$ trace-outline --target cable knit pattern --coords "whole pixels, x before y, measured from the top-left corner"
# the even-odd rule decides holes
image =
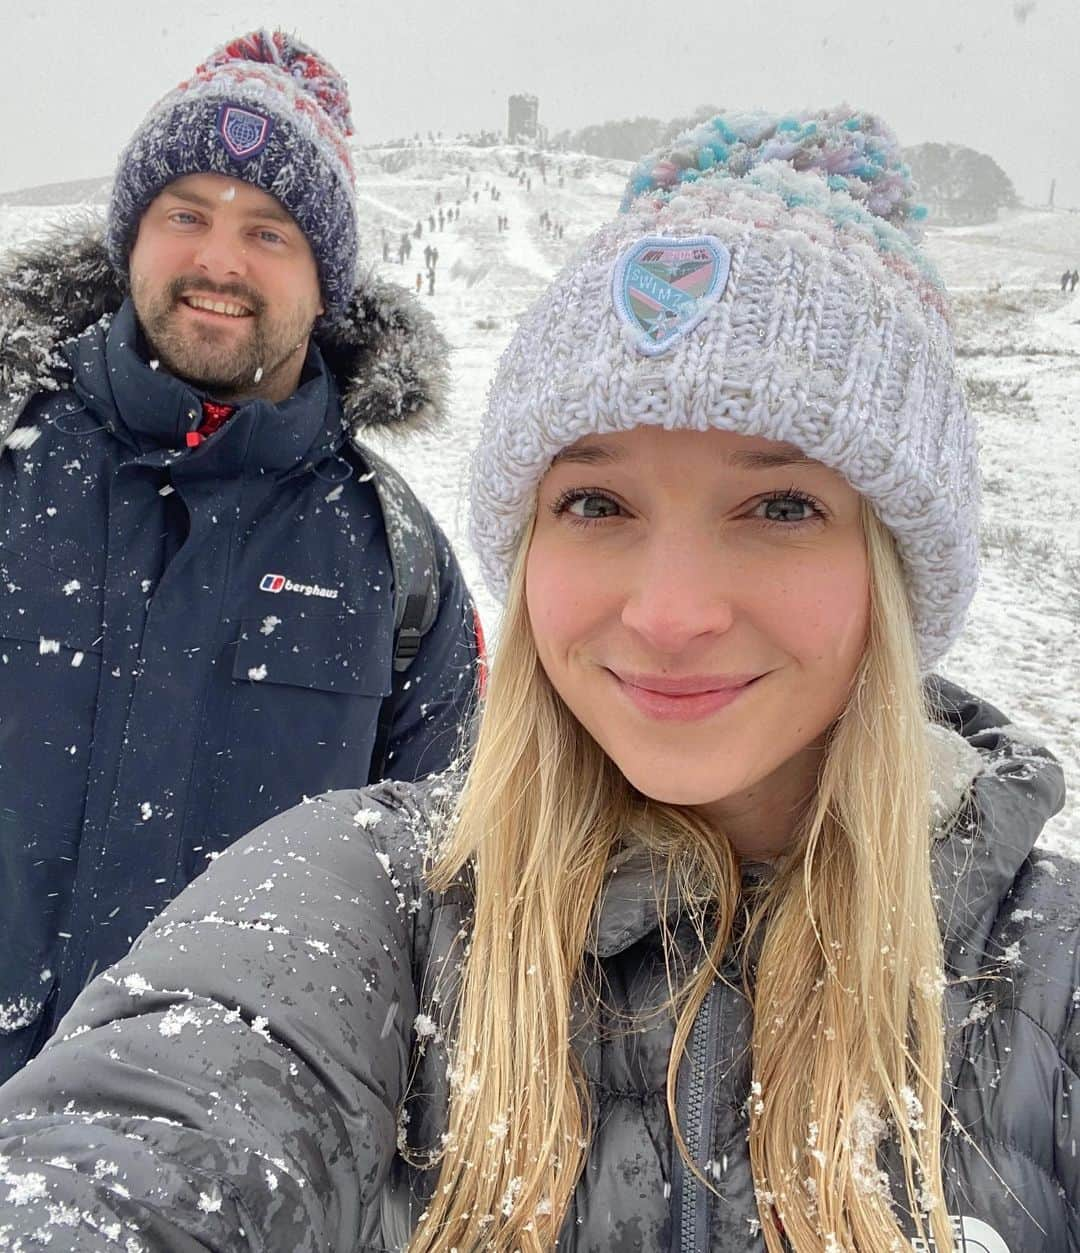
[[[622,216],[595,233],[523,320],[498,366],[473,467],[470,532],[490,589],[502,598],[518,540],[534,506],[536,486],[556,453],[586,434],[619,431],[646,424],[701,430],[716,428],[788,442],[841,473],[872,505],[896,537],[904,561],[923,664],[930,669],[958,635],[977,582],[978,485],[975,434],[955,365],[946,296],[933,267],[914,244],[918,218],[905,170],[879,153],[876,166],[889,190],[876,196],[826,168],[843,165],[835,133],[889,135],[878,123],[853,132],[837,111],[804,119],[805,143],[828,158],[825,165],[792,168],[806,148],[787,144],[788,161],[739,159],[744,176],[721,164],[679,181],[661,153],[638,166]],[[631,331],[616,313],[612,289],[615,264],[628,248],[650,234],[678,238],[710,234],[731,252],[728,284],[701,321],[658,356],[643,356]],[[777,122],[758,118],[755,129],[766,144],[775,138]],[[683,162],[699,131],[675,141]],[[646,169],[666,171],[667,187],[642,174]],[[870,208],[876,201],[893,220],[875,219]],[[740,134],[752,131],[743,115]]]

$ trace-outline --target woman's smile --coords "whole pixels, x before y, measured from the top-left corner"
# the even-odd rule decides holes
[[[620,691],[640,714],[662,721],[700,721],[733,704],[762,676],[693,676],[681,679],[666,678],[658,675],[627,673],[608,668]]]

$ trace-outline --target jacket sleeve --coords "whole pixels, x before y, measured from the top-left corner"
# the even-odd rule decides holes
[[[310,801],[258,828],[223,855],[146,930],[127,957],[88,985],[44,1053],[0,1089],[0,1248],[36,1247],[35,1234],[49,1237],[49,1250],[288,1250],[355,1253],[376,1222],[378,1193],[396,1151],[398,1110],[408,1072],[416,1008],[412,960],[421,875],[412,852],[423,817],[401,784],[366,792],[340,792]]]
[[[419,652],[409,670],[397,705],[384,769],[386,777],[411,781],[447,769],[469,744],[480,676],[482,637],[477,614],[457,560],[446,537],[432,519],[431,523],[439,565],[439,610],[435,623],[424,637]]]

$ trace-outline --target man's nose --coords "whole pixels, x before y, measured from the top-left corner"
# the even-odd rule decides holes
[[[211,228],[204,233],[196,246],[194,258],[197,266],[208,278],[222,280],[239,278],[246,273],[247,265],[246,244],[232,232],[221,229]]]

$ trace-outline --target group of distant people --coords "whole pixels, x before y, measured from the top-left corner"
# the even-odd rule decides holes
[[[461,200],[457,200],[453,207],[443,207],[443,194],[439,190],[435,196],[435,206],[426,218],[429,232],[442,231],[446,223],[460,220]],[[434,295],[436,272],[439,255],[437,247],[427,245],[424,250],[425,269],[415,273],[414,288],[417,295],[422,293],[426,279],[428,296]],[[401,232],[396,251],[398,265],[404,265],[412,255],[412,239],[422,239],[425,225],[424,219],[417,219],[412,231]],[[566,224],[556,222],[546,208],[539,215],[540,226],[552,239],[563,240]],[[391,245],[385,227],[382,232],[382,259],[388,263],[391,259]],[[523,171],[513,170],[509,175],[527,190],[531,190],[531,181]],[[497,230],[500,234],[510,229],[509,216],[501,213],[497,217]],[[483,186],[493,200],[500,200],[501,194],[493,181],[487,180]],[[471,192],[473,202],[478,203],[479,192],[471,188],[471,173],[467,173],[465,181],[466,197]],[[564,182],[560,176],[560,187]]]
[[[564,224],[555,222],[552,218],[549,210],[543,210],[540,215],[540,224],[547,233],[557,240],[562,240],[564,233]]]
[[[1063,273],[1060,281],[1062,293],[1074,291],[1080,281],[1080,271],[1074,268],[1072,271],[1066,269]]]
[[[417,294],[421,294],[425,273],[427,280],[429,297],[434,295],[436,270],[439,258],[438,248],[432,245],[427,245],[424,250],[425,272],[416,272],[415,281],[415,289]]]

